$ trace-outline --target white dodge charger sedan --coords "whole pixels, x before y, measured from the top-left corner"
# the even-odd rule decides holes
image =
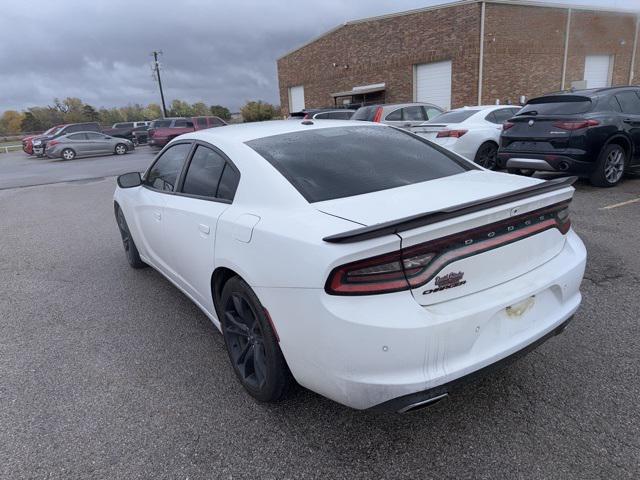
[[[407,131],[380,124],[329,120],[325,121],[277,121],[224,127],[181,135],[164,148],[144,174],[132,173],[120,176],[114,198],[116,219],[131,267],[153,266],[190,298],[222,332],[236,376],[249,393],[260,401],[279,401],[294,382],[352,408],[404,412],[426,406],[448,395],[454,386],[518,356],[563,330],[581,302],[580,287],[587,256],[582,242],[571,228],[568,207],[573,195],[572,178],[547,181],[490,172]]]
[[[486,168],[493,170],[497,165],[497,155],[504,122],[513,117],[523,107],[506,105],[490,105],[486,106],[462,107],[442,114],[414,129],[415,133],[464,157]]]

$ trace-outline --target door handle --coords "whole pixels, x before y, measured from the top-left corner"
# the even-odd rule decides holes
[[[158,211],[154,212],[153,211],[153,215],[156,220],[160,221],[162,217],[161,212],[156,212]]]
[[[207,235],[210,233],[210,227],[207,225],[203,224],[199,224],[199,231],[204,234]]]

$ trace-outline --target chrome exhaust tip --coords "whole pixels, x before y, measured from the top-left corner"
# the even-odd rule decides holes
[[[397,413],[407,413],[422,409],[433,405],[443,400],[448,397],[448,393],[443,393],[443,394],[424,400],[410,404],[398,410]]]

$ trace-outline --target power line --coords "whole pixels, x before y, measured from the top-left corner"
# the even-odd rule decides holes
[[[156,74],[156,77],[158,82],[161,98],[163,114],[163,118],[166,118],[168,116],[167,113],[162,85],[160,71],[160,66],[158,60],[158,55],[162,55],[162,51],[153,51],[152,54],[154,58],[154,65],[153,69]]]

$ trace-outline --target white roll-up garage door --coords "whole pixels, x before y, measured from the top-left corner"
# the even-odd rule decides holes
[[[289,102],[290,100],[289,108],[289,112],[297,112],[301,111],[305,108],[304,93],[304,86],[295,86],[289,88]]]
[[[424,64],[416,65],[415,72],[415,85],[416,101],[431,103],[447,110],[451,108],[451,87],[452,63],[450,60]]]
[[[599,88],[611,86],[611,69],[612,57],[609,55],[587,55],[585,59],[584,79],[586,82],[586,88]]]

